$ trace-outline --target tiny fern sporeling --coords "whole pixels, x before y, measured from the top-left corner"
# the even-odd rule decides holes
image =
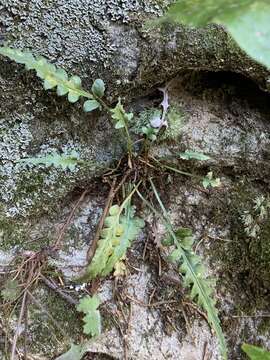
[[[43,80],[44,89],[47,90],[56,88],[57,95],[62,96],[67,95],[69,102],[74,103],[78,101],[81,96],[90,100],[85,101],[83,109],[87,112],[91,111],[101,106],[98,100],[104,95],[105,87],[103,81],[100,79],[96,79],[92,87],[92,93],[84,90],[82,87],[82,83],[79,76],[69,76],[66,71],[48,62],[47,59],[41,56],[34,56],[30,51],[22,51],[18,49],[14,49],[7,47],[0,47],[0,54],[20,64],[24,64],[27,70],[35,70],[38,77]]]
[[[144,221],[134,215],[135,210],[133,206],[131,206],[131,198],[138,186],[138,184],[131,192],[120,206],[114,204],[109,210],[109,214],[106,218],[104,224],[95,254],[91,262],[86,269],[86,274],[80,279],[85,281],[100,276],[106,276],[112,271],[116,264],[118,262],[122,259],[131,243],[136,237],[144,225]]]
[[[85,314],[84,319],[83,317],[84,325],[84,333],[88,335],[95,336],[97,336],[101,334],[101,318],[100,313],[98,309],[100,302],[99,298],[95,295],[92,298],[88,295],[81,299],[77,307],[77,311],[82,312]]]
[[[192,249],[193,239],[191,230],[187,229],[181,229],[177,231],[174,231],[166,210],[159,196],[156,188],[152,180],[150,178],[150,182],[156,198],[162,211],[162,215],[137,191],[138,194],[141,198],[151,209],[155,214],[162,217],[163,219],[172,242],[176,249],[170,254],[170,260],[177,264],[179,271],[182,275],[184,280],[184,286],[190,289],[190,293],[191,299],[197,302],[199,306],[207,312],[208,321],[216,333],[219,342],[220,352],[224,360],[227,360],[227,351],[226,342],[221,328],[217,310],[215,306],[215,300],[212,298],[214,290],[213,285],[214,284],[213,280],[206,278],[204,269],[200,257],[195,254]]]

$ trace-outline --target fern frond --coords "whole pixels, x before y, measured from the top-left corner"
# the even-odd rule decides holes
[[[219,343],[221,352],[223,359],[227,359],[226,342],[220,325],[220,321],[218,317],[218,312],[215,306],[216,301],[213,297],[215,280],[210,279],[205,276],[205,269],[201,262],[201,258],[193,252],[192,248],[184,248],[181,242],[185,240],[177,237],[175,233],[170,231],[171,235],[174,239],[174,243],[177,251],[174,256],[174,262],[179,264],[179,271],[183,277],[185,287],[190,289],[190,296],[193,301],[197,302],[200,307],[206,311],[208,319],[208,321],[216,333]]]
[[[162,210],[162,217],[164,218],[168,233],[173,241],[175,249],[170,256],[170,258],[173,262],[177,263],[179,267],[179,271],[182,275],[184,280],[184,286],[190,289],[190,293],[191,299],[197,302],[200,307],[206,311],[209,323],[216,333],[219,342],[221,355],[224,360],[227,360],[227,353],[226,342],[220,325],[220,321],[218,317],[218,312],[215,306],[215,299],[213,298],[214,288],[214,281],[205,276],[205,270],[200,258],[192,249],[193,241],[192,233],[190,229],[181,229],[176,232],[174,231],[166,210],[160,198],[152,180],[150,182],[157,200]],[[154,212],[159,214],[155,209]]]
[[[144,225],[144,221],[138,217],[133,217],[134,208],[128,204],[125,210],[125,214],[120,216],[120,224],[123,226],[124,230],[123,234],[120,236],[119,243],[114,249],[111,255],[108,260],[105,268],[102,272],[102,276],[108,275],[114,268],[117,263],[123,258],[131,244],[131,243],[138,235],[140,231]]]
[[[83,317],[84,325],[84,330],[83,330],[85,334],[93,336],[97,336],[101,334],[101,317],[100,313],[98,309],[100,302],[99,298],[95,295],[92,298],[88,295],[81,299],[80,299],[79,303],[77,307],[77,311],[82,312],[85,314],[84,319]]]
[[[43,85],[45,90],[56,88],[57,95],[62,96],[67,95],[69,102],[74,103],[78,101],[81,96],[88,99],[94,99],[92,103],[87,102],[83,109],[87,112],[92,111],[101,105],[97,101],[97,97],[103,96],[105,87],[103,81],[99,79],[95,81],[92,87],[93,94],[83,89],[81,80],[79,76],[69,76],[65,70],[57,67],[53,64],[49,63],[46,58],[39,56],[35,56],[29,51],[24,51],[7,47],[0,47],[0,54],[20,64],[24,64],[27,70],[35,70],[38,77],[43,80]],[[97,89],[98,96],[94,92]]]
[[[57,166],[55,167],[60,167],[64,170],[68,169],[72,171],[74,170],[76,166],[81,160],[79,159],[79,155],[76,151],[72,151],[69,155],[63,154],[61,155],[57,153],[54,153],[43,156],[45,157],[40,157],[26,158],[18,160],[18,162],[22,162],[31,164],[35,165],[42,164],[48,167],[52,165]]]
[[[131,206],[130,199],[135,190],[135,188],[120,206],[116,205],[112,206],[109,210],[109,214],[105,220],[104,225],[95,255],[86,270],[86,275],[82,278],[87,279],[92,279],[98,276],[106,276],[112,271],[115,265],[125,254],[132,241],[134,240],[144,225],[144,222],[139,218],[134,216],[135,208]]]

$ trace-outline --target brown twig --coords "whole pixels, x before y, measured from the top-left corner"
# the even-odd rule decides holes
[[[88,190],[86,190],[88,189],[84,190],[77,202],[75,204],[66,221],[62,227],[61,228],[59,235],[56,240],[52,248],[52,250],[58,250],[62,241],[66,231],[78,207],[83,200]]]
[[[204,343],[202,355],[202,360],[206,360],[208,357],[207,346],[208,344],[206,340]]]
[[[208,319],[207,315],[194,304],[192,303],[183,301],[183,303],[182,301],[183,305],[186,305],[192,308],[204,318],[207,322],[208,324]]]
[[[77,305],[78,303],[78,301],[73,298],[69,295],[63,292],[56,284],[45,277],[41,274],[40,277],[43,282],[51,289],[54,291],[66,301],[72,305]]]
[[[11,338],[9,337],[7,329],[6,331],[2,322],[0,318],[0,328],[3,333],[6,337],[7,340],[10,344],[12,347],[13,342]],[[16,346],[16,352],[18,356],[19,359],[22,359],[22,354],[18,349]]]
[[[16,351],[16,347],[19,334],[20,328],[20,327],[24,313],[25,309],[25,305],[27,297],[27,292],[25,291],[23,295],[23,296],[20,313],[19,318],[17,324],[16,330],[14,336],[12,346],[11,356],[11,360],[15,360]]]
[[[28,323],[28,291],[27,291],[25,303],[24,316],[24,360],[26,360],[28,359],[27,352],[27,341]]]
[[[98,241],[100,236],[100,233],[103,227],[104,223],[106,217],[112,202],[115,193],[114,192],[116,180],[116,178],[113,179],[113,183],[112,185],[108,196],[106,202],[102,215],[98,224],[94,239],[93,240],[91,243],[90,247],[88,248],[87,255],[87,260],[89,263],[92,259],[95,253],[97,246]]]

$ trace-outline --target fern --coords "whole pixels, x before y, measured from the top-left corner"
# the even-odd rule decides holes
[[[104,95],[105,87],[103,81],[100,79],[96,79],[92,87],[92,93],[88,92],[83,89],[81,80],[79,76],[69,76],[65,70],[57,67],[53,64],[49,63],[46,58],[39,56],[34,56],[31,52],[27,51],[24,52],[18,49],[14,49],[7,47],[0,47],[0,54],[1,54],[20,64],[24,64],[27,70],[35,70],[38,77],[43,80],[43,85],[45,90],[56,88],[57,95],[62,96],[67,95],[69,102],[74,103],[78,101],[80,97],[91,99],[84,102],[84,110],[87,112],[91,111],[101,106],[98,100],[100,98]]]
[[[128,113],[125,111],[120,98],[119,99],[117,105],[112,109],[110,109],[111,114],[111,118],[113,119],[115,129],[124,129],[127,139],[127,145],[128,153],[131,154],[132,152],[132,141],[129,132],[129,124],[130,122],[133,118],[133,113]]]
[[[99,310],[96,309],[100,306],[100,301],[99,299],[95,294],[92,298],[88,295],[81,299],[77,307],[77,311],[82,312],[85,314],[83,320],[85,324],[84,323],[84,328],[83,330],[85,334],[93,336],[97,336],[101,334],[101,318]]]
[[[128,195],[128,196],[122,204],[121,206],[115,205],[109,209],[109,215],[106,217],[103,230],[101,231],[101,235],[96,252],[91,262],[87,268],[86,273],[83,279],[91,279],[99,276],[105,276],[109,274],[125,254],[132,241],[135,239],[141,229],[144,225],[144,222],[139,218],[134,216],[134,207],[131,206],[130,199],[136,188]]]
[[[35,165],[40,164],[42,164],[48,167],[52,165],[57,166],[55,167],[60,167],[64,170],[68,169],[72,171],[74,170],[76,166],[81,160],[79,160],[79,155],[76,151],[72,151],[69,155],[64,155],[66,154],[61,155],[54,153],[47,155],[43,157],[27,158],[18,160],[18,162],[23,162]]]
[[[213,297],[215,282],[211,279],[205,277],[205,269],[201,262],[201,258],[192,251],[193,238],[189,235],[185,235],[183,231],[180,237],[179,231],[174,233],[171,229],[170,234],[173,238],[176,249],[171,253],[170,257],[171,261],[179,265],[179,271],[182,275],[184,280],[183,286],[190,289],[190,296],[192,300],[197,302],[199,306],[207,312],[208,320],[212,327],[215,331],[219,340],[220,348],[223,359],[227,359],[227,353],[225,339],[221,328],[217,310],[215,306],[215,300]],[[180,229],[181,232],[184,229]]]
[[[139,232],[144,226],[144,221],[138,217],[134,217],[134,208],[128,204],[125,210],[125,215],[120,216],[120,223],[123,227],[124,231],[119,240],[119,244],[115,247],[113,252],[109,258],[107,262],[106,267],[101,274],[104,276],[108,275],[115,267],[118,262],[123,258],[131,244],[132,240],[136,238]]]
[[[242,350],[247,354],[250,359],[251,360],[270,360],[270,352],[269,352],[263,348],[252,345],[247,344],[243,344],[242,346]]]
[[[220,351],[223,358],[225,360],[227,359],[227,352],[225,339],[221,328],[216,307],[215,306],[215,300],[213,299],[214,285],[214,281],[205,277],[205,270],[201,262],[200,257],[195,254],[192,249],[193,242],[194,240],[190,229],[181,229],[175,232],[173,229],[166,210],[160,198],[152,180],[149,180],[162,211],[162,216],[166,225],[167,230],[169,234],[169,240],[166,241],[168,245],[174,244],[175,249],[170,256],[170,260],[178,264],[180,273],[182,274],[184,281],[184,286],[190,289],[190,293],[191,299],[196,301],[200,307],[207,312],[208,320],[209,323],[215,331],[217,335],[220,347]],[[137,191],[139,195],[156,214],[161,215],[158,211],[154,209],[152,205]]]

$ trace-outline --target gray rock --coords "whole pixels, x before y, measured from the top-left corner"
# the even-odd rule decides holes
[[[268,222],[263,223],[257,239],[250,239],[246,234],[240,215],[254,207],[254,199],[269,192],[269,149],[270,135],[268,98],[240,77],[237,84],[222,85],[227,75],[214,86],[207,83],[207,77],[186,70],[229,71],[239,73],[255,81],[265,91],[270,73],[242,53],[222,28],[214,25],[195,30],[168,25],[154,30],[146,30],[142,25],[146,19],[162,14],[168,2],[153,1],[103,1],[61,0],[13,1],[6,0],[0,6],[1,41],[11,46],[31,49],[35,55],[44,55],[53,63],[82,78],[85,88],[89,89],[95,77],[104,79],[107,85],[106,100],[111,104],[121,94],[136,116],[135,128],[145,121],[160,101],[159,95],[142,98],[161,84],[181,75],[169,85],[169,104],[168,127],[160,143],[153,145],[150,154],[158,160],[187,149],[204,152],[212,157],[205,163],[172,159],[173,165],[202,177],[211,169],[221,180],[221,187],[208,190],[203,189],[197,178],[176,177],[172,172],[157,176],[157,183],[175,228],[183,226],[192,228],[197,238],[197,251],[204,257],[208,272],[218,280],[216,295],[225,333],[230,342],[231,358],[241,358],[239,346],[244,342],[258,341],[268,346],[269,326],[261,334],[262,316],[267,308],[267,292],[269,287]],[[26,250],[35,251],[52,244],[83,189],[89,186],[89,191],[76,213],[64,238],[61,250],[56,258],[50,259],[50,263],[64,280],[64,289],[76,298],[85,294],[85,290],[74,291],[72,279],[86,264],[86,251],[94,235],[95,228],[105,203],[109,188],[101,182],[100,176],[124,154],[118,131],[111,126],[107,115],[96,113],[88,115],[82,113],[80,104],[73,105],[51,92],[45,92],[34,74],[26,72],[22,67],[0,57],[0,267],[2,276],[9,260]],[[127,331],[126,346],[131,359],[199,359],[207,345],[210,360],[218,360],[217,342],[202,317],[187,306],[189,326],[185,323],[181,301],[186,298],[178,280],[177,288],[157,275],[158,258],[165,268],[163,276],[172,271],[174,279],[178,279],[177,273],[164,261],[168,252],[163,248],[159,248],[159,257],[155,257],[155,245],[148,252],[148,262],[143,257],[144,241],[149,233],[147,229],[134,244],[127,257],[128,276],[118,281],[120,297],[115,300],[114,281],[110,278],[102,281],[98,292],[104,303],[101,308],[103,319],[104,333],[88,350],[123,359],[125,350],[123,335]],[[46,359],[65,351],[71,341],[78,342],[81,336],[81,323],[74,308],[67,309],[67,304],[51,291],[40,286],[33,294],[67,334],[63,337],[40,308],[30,309],[28,340],[31,355]],[[68,154],[75,149],[86,163],[71,170],[20,163],[19,159],[56,152]],[[149,301],[176,301],[176,307],[147,307]],[[164,227],[157,218],[156,244],[160,244],[164,234]],[[240,317],[244,314],[257,316],[255,323]],[[152,231],[153,219],[142,211],[141,215],[147,219]],[[246,85],[251,96],[237,93]],[[128,310],[132,308],[129,329],[127,325]],[[12,327],[17,323],[14,316]]]

